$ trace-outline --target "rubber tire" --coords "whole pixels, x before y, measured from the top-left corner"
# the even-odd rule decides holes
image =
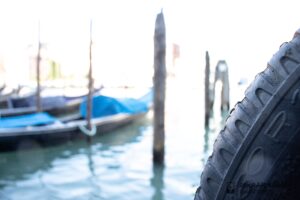
[[[264,72],[259,73],[246,91],[244,99],[236,104],[226,121],[224,129],[221,130],[214,144],[213,153],[208,159],[201,176],[200,186],[197,190],[195,196],[195,200],[202,200],[227,199],[234,200],[251,199],[255,200],[260,199],[299,199],[300,193],[300,188],[299,183],[300,173],[300,45],[299,28],[291,42],[282,45],[277,53],[273,56]]]

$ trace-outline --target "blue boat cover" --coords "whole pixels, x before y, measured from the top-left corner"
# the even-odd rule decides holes
[[[17,116],[10,117],[0,118],[0,128],[15,128],[20,127],[33,126],[51,124],[58,120],[46,113],[35,113],[33,114],[29,114],[25,115]]]
[[[121,113],[132,114],[137,114],[147,112],[152,101],[152,91],[149,92],[149,93],[142,97],[138,99],[130,98],[115,98],[107,96],[102,95],[96,96],[93,98],[92,107],[93,105],[92,116],[94,118],[108,116]],[[80,108],[80,112],[83,117],[86,117],[86,98],[81,104]]]

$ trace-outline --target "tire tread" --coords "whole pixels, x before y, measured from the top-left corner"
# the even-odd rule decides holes
[[[299,67],[300,59],[300,53],[299,49],[300,39],[296,38],[290,42],[282,45],[279,50],[271,59],[267,65],[267,68],[256,76],[254,80],[245,92],[245,96],[243,100],[235,105],[235,107],[231,110],[230,115],[227,119],[224,127],[219,134],[214,144],[213,151],[205,166],[201,176],[200,186],[195,195],[195,200],[202,200],[207,199],[211,200],[216,199],[229,169],[234,161],[236,155],[239,151],[241,146],[247,137],[252,127],[257,121],[259,117],[272,99],[277,95],[276,93],[281,86],[285,83],[288,78],[297,67]],[[226,152],[226,157],[225,159],[224,152]]]

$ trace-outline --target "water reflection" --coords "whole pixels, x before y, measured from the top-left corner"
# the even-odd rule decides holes
[[[93,188],[92,191],[94,191],[91,195],[93,198],[90,199],[100,199],[101,195],[100,197],[101,191],[102,191],[100,186],[97,183],[100,181],[96,173],[96,163],[93,158],[93,154],[94,155],[97,153],[93,151],[93,148],[89,147],[88,147],[86,153],[88,161],[88,162],[87,166],[90,173],[89,180],[90,184],[89,185]]]
[[[204,136],[203,152],[202,161],[201,159],[203,166],[204,166],[208,157],[210,153],[210,138],[214,136],[209,136],[214,133],[213,132],[209,127],[205,127],[205,131]]]
[[[151,152],[153,139],[151,121],[152,120],[144,119],[129,126],[108,134],[93,138],[91,145],[88,145],[85,139],[74,141],[58,146],[46,148],[39,148],[38,146],[33,150],[5,153],[0,153],[0,199],[5,199],[16,200],[21,199],[25,200],[38,199],[74,199],[83,200],[87,199],[108,200],[113,199],[126,200],[124,199],[137,200],[143,199],[147,200],[192,199],[195,188],[199,181],[199,174],[202,166],[200,161],[202,157],[203,147],[199,147],[199,140],[203,141],[203,134],[198,140],[192,139],[199,135],[199,131],[188,131],[183,135],[181,131],[169,132],[168,149],[166,156],[166,166],[152,166]],[[207,133],[206,150],[208,153],[211,145],[210,142],[213,137],[212,133]],[[184,145],[179,148],[177,147],[183,144],[190,144]],[[180,162],[187,159],[188,161]]]
[[[207,159],[212,152],[213,150],[213,145],[214,141],[222,128],[224,125],[229,114],[229,111],[223,110],[225,111],[219,111],[218,109],[218,112],[214,112],[213,116],[210,120],[210,127],[205,127],[204,139],[203,150],[203,154],[202,161],[203,165],[205,164]]]
[[[153,177],[151,179],[151,185],[154,189],[154,193],[151,199],[152,200],[164,200],[163,190],[164,188],[164,166],[162,165],[153,165]]]
[[[206,155],[208,151],[209,147],[209,136],[210,130],[207,126],[205,129],[204,140],[204,154]]]
[[[96,176],[95,171],[95,165],[93,159],[93,153],[91,148],[87,148],[87,153],[86,153],[88,160],[88,168],[90,172],[92,177],[95,177]]]
[[[45,148],[41,148],[38,144],[35,144],[35,148],[27,150],[23,148],[15,152],[6,152],[0,153],[0,188],[6,184],[4,180],[9,181],[26,179],[26,176],[38,171],[46,171],[52,168],[55,164],[54,160],[64,159],[68,159],[76,155],[82,154],[86,155],[88,162],[88,166],[92,175],[96,174],[95,173],[93,158],[93,153],[94,155],[98,152],[104,155],[109,153],[109,158],[122,148],[117,148],[126,145],[138,142],[140,136],[149,122],[147,119],[143,119],[136,122],[130,126],[110,133],[102,136],[93,138],[91,145],[86,142],[86,140],[80,141],[71,141],[63,145]],[[114,151],[112,154],[110,150]]]

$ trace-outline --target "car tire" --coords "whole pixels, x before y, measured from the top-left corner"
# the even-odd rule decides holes
[[[300,39],[300,28],[291,41],[282,45],[279,50],[270,60],[267,67],[263,72],[259,73],[246,91],[244,99],[236,104],[226,121],[225,126],[220,132],[214,144],[212,155],[208,158],[201,176],[200,185],[195,194],[195,200],[212,200],[216,199],[220,200],[267,199],[297,199],[300,195],[300,187],[298,183],[300,179]]]

